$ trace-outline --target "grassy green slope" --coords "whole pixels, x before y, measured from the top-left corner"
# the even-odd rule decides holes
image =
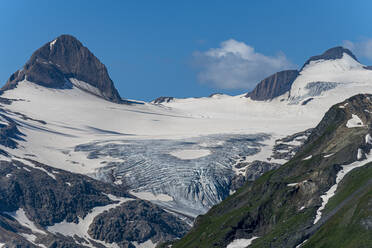
[[[346,204],[332,217],[307,241],[303,244],[303,248],[317,247],[322,248],[340,248],[338,247],[352,248],[356,247],[361,248],[368,248],[372,247],[372,163],[360,168],[356,169],[346,176],[337,194],[329,203],[328,211],[344,201],[348,200]]]
[[[321,247],[321,242],[331,229],[325,229],[333,219],[340,215],[343,219],[342,211],[349,206],[353,206],[351,202],[347,204],[340,210],[318,230],[319,226],[314,226],[313,223],[317,210],[321,204],[320,196],[333,185],[341,164],[347,164],[355,161],[358,148],[362,148],[367,153],[371,147],[365,144],[365,135],[371,132],[371,117],[367,110],[372,112],[372,105],[367,95],[357,95],[331,108],[316,128],[301,151],[290,161],[278,169],[267,173],[254,182],[249,182],[235,193],[210,210],[207,214],[197,218],[194,228],[183,238],[173,244],[173,248],[179,248],[225,247],[233,240],[239,238],[249,238],[253,236],[259,236],[250,247],[295,247],[310,235],[314,234],[306,244],[306,247]],[[341,183],[335,197],[331,199],[324,212],[325,216],[333,211],[352,194],[361,187],[363,180],[359,179],[352,180],[355,171],[343,180],[349,184]],[[351,114],[357,114],[366,126],[359,128],[346,128],[346,122],[351,118]],[[367,199],[370,195],[367,189],[365,197],[358,198],[358,206],[363,207],[367,203],[362,199]],[[369,171],[359,178],[372,179]],[[354,208],[358,215],[363,208]],[[345,109],[339,107],[347,102],[349,103]],[[299,183],[293,187],[287,185],[291,183]],[[325,154],[335,153],[330,157],[325,157]],[[345,234],[344,239],[351,240],[355,237],[348,238]],[[311,159],[303,160],[311,154]],[[372,235],[371,230],[367,230],[366,233]],[[319,236],[319,241],[312,240]],[[354,247],[352,246],[337,246],[341,247]],[[366,216],[371,216],[369,211]],[[327,242],[324,247],[329,247]],[[362,219],[367,217],[363,215]]]

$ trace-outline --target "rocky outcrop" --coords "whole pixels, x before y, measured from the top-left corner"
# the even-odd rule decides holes
[[[292,84],[298,75],[300,73],[296,70],[284,70],[286,71],[281,71],[274,74],[268,77],[263,80],[250,92],[245,97],[249,97],[253,100],[261,101],[270,100],[285,93],[290,90]]]
[[[21,137],[25,135],[21,133],[18,128],[16,123],[13,121],[9,120],[9,121],[8,125],[4,124],[0,124],[0,145],[2,145],[9,148],[15,149],[18,145],[17,139],[18,140],[25,140]],[[1,117],[1,113],[0,115]]]
[[[245,176],[247,181],[254,181],[262,175],[267,172],[271,170],[279,168],[281,165],[282,164],[275,163],[271,163],[255,160],[257,161],[254,161],[247,167]]]
[[[155,104],[168,103],[174,101],[174,97],[170,97],[162,96],[163,97],[159,97],[152,101],[153,104]]]
[[[34,52],[28,62],[24,65],[23,69],[16,71],[8,80],[2,91],[8,90],[14,88],[21,81],[26,79],[31,82],[47,87],[54,88],[60,88],[71,87],[70,79],[73,78],[77,80],[82,81],[97,89],[97,91],[90,90],[85,87],[80,87],[84,90],[110,101],[117,103],[123,102],[120,96],[108,74],[106,67],[79,41],[74,37],[70,35],[62,35],[50,42],[49,42]]]
[[[306,142],[307,138],[311,135],[313,129],[311,127],[310,129],[290,135],[280,139],[276,140],[273,149],[273,154],[271,157],[275,159],[282,159],[289,160],[293,158],[297,152],[301,149],[302,145]]]
[[[122,241],[134,240],[139,243],[143,243],[150,240],[154,243],[162,242],[176,239],[181,237],[185,234],[189,227],[175,216],[170,215],[159,207],[148,202],[138,200],[124,203],[119,207],[111,210],[100,215],[95,218],[89,229],[89,234],[95,239],[101,240],[110,243],[115,242],[120,245]]]
[[[340,59],[342,58],[344,53],[348,54],[351,57],[355,60],[358,61],[358,60],[354,54],[348,49],[340,46],[336,46],[338,47],[331,48],[324,52],[323,54],[310,57],[311,58],[307,60],[303,66],[300,71],[307,65],[312,61],[323,60],[331,60]]]

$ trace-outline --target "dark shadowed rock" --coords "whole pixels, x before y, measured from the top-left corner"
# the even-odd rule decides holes
[[[152,103],[156,104],[167,103],[168,103],[174,100],[174,97],[169,97],[161,96],[163,97],[159,97],[152,101]]]
[[[154,243],[167,241],[182,237],[190,227],[176,217],[166,212],[157,206],[145,201],[136,200],[124,203],[119,207],[103,213],[95,218],[89,229],[89,234],[96,239],[105,241],[109,243],[115,242],[119,244],[122,242],[137,240],[140,244],[150,239]]]
[[[245,177],[242,175],[235,175],[231,181],[231,185],[230,190],[235,191],[243,186],[246,181]]]
[[[280,164],[276,163],[270,163],[256,160],[252,162],[246,170],[246,180],[249,181],[254,181],[259,177],[265,173],[271,170],[276,169],[280,167]]]
[[[80,86],[82,89],[99,96],[107,100],[118,103],[122,102],[121,98],[108,74],[106,67],[79,41],[71,35],[62,35],[51,42],[49,42],[34,52],[28,62],[24,65],[23,69],[15,72],[8,80],[2,91],[8,90],[16,87],[17,83],[25,79],[43,86],[53,88],[60,88],[71,87],[70,78],[74,78],[84,82],[98,89],[98,92],[94,92],[86,88]]]
[[[298,75],[298,70],[286,70],[284,71],[278,72],[268,77],[263,80],[256,86],[254,90],[247,94],[246,97],[249,97],[253,100],[257,100],[261,101],[270,100],[278,96],[282,95],[286,92],[290,90],[292,84]]]
[[[340,59],[342,58],[344,53],[348,54],[350,56],[355,60],[358,61],[358,60],[355,56],[350,50],[340,46],[336,47],[329,49],[322,54],[320,55],[313,56],[309,59],[306,62],[301,69],[301,70],[312,61],[321,60],[329,60]]]

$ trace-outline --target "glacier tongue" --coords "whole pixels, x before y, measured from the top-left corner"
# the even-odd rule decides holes
[[[171,197],[174,201],[164,201],[153,199],[156,203],[174,211],[193,217],[203,213],[229,195],[231,180],[234,175],[232,167],[239,158],[255,154],[260,150],[261,142],[271,137],[265,134],[245,135],[222,134],[220,135],[211,135],[185,139],[173,140],[156,139],[148,140],[122,140],[122,142],[114,141],[99,141],[80,145],[75,147],[75,152],[84,152],[88,159],[99,159],[105,166],[99,169],[93,176],[101,180],[112,182],[118,181],[136,192],[150,192],[156,195],[164,194]],[[181,151],[183,150],[208,150],[210,154],[189,159],[185,159],[172,155],[174,151]]]

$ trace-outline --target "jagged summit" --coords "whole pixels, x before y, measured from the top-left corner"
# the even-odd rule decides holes
[[[61,35],[52,41],[47,43],[33,53],[31,57],[21,70],[16,71],[8,80],[2,91],[8,90],[14,88],[21,81],[25,79],[29,81],[46,87],[55,88],[65,88],[72,84],[82,89],[112,102],[120,103],[122,100],[112,81],[109,76],[106,68],[82,43],[74,37],[70,35]]]
[[[297,70],[284,70],[286,71],[281,71],[274,74],[268,77],[263,80],[250,92],[246,94],[246,97],[250,97],[253,100],[257,100],[262,101],[272,99],[283,94],[288,91],[289,91],[294,80],[295,80],[299,73]]]
[[[301,91],[305,91],[312,86],[307,84],[319,82],[316,87],[321,87],[320,82],[325,82],[328,86],[329,82],[336,83],[340,83],[339,81],[343,79],[339,77],[341,73],[345,75],[353,68],[361,67],[354,54],[349,50],[340,46],[326,50],[322,55],[313,56],[308,59],[300,70],[288,70],[277,72],[261,81],[252,91],[246,94],[246,97],[249,97],[253,100],[262,101],[271,100],[288,92],[290,92],[292,97],[299,99],[299,94],[306,94]],[[321,60],[319,64],[309,70],[310,62]],[[343,57],[345,53],[350,57]],[[369,69],[368,67],[364,67],[364,69]]]
[[[307,60],[301,69],[301,70],[312,61],[321,60],[329,60],[340,59],[342,58],[344,53],[345,53],[351,57],[355,60],[358,61],[358,60],[354,54],[348,49],[341,46],[337,46],[329,49],[324,52],[323,54],[310,57],[311,58]]]

